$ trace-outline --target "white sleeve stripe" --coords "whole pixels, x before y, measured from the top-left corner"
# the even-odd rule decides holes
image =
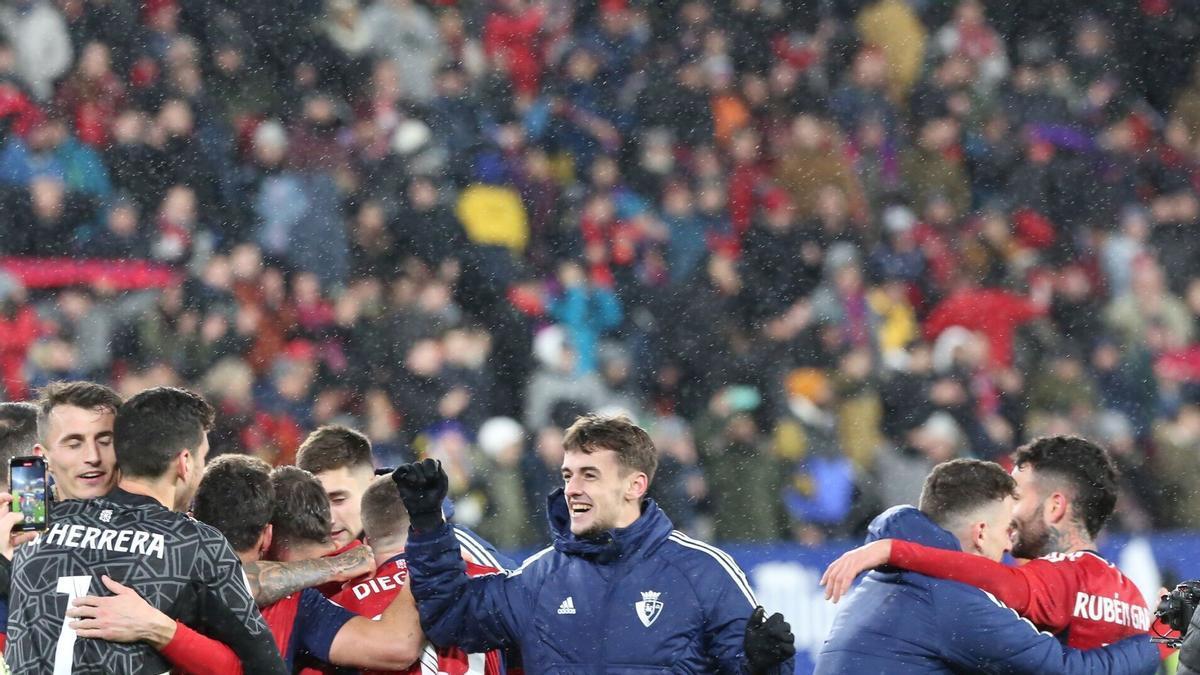
[[[736,563],[730,555],[722,550],[705,542],[690,537],[679,531],[672,531],[669,536],[681,542],[686,542],[707,550],[724,560],[730,566],[740,571]]]
[[[750,594],[753,599],[752,588],[740,567],[729,554],[722,550],[705,542],[692,538],[679,531],[672,531],[670,536],[675,538],[680,542],[686,542],[699,547],[708,551],[724,560],[729,568],[732,568],[736,573],[738,577],[745,585],[747,589],[752,589]],[[756,600],[753,601],[757,604]]]
[[[997,606],[1008,610],[1036,633],[1040,633],[1048,636],[1055,637],[1050,632],[1039,630],[1030,620],[1020,615],[1017,611],[1006,605],[989,592],[982,589],[975,589],[981,592]]]
[[[462,547],[468,550],[476,559],[476,563],[490,566],[497,569],[503,569],[497,559],[487,551],[486,547],[467,533],[455,528],[456,537]]]
[[[534,554],[528,558],[515,570],[508,573],[508,576],[516,576],[521,574],[524,569],[541,557],[554,550],[552,545]]]
[[[725,571],[729,574],[752,607],[757,607],[758,603],[748,582],[744,575],[738,567],[717,553],[718,549],[706,546],[671,535],[669,539],[682,546],[706,553],[715,559]]]

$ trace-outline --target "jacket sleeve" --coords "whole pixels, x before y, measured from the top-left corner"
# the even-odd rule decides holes
[[[708,554],[700,571],[694,577],[697,581],[695,588],[702,601],[707,600],[705,633],[704,638],[708,654],[715,665],[717,672],[728,675],[744,675],[752,672],[744,650],[746,625],[758,602],[747,579],[739,567],[727,553],[704,543],[689,539],[685,545]],[[791,674],[795,671],[794,660],[789,660],[769,675]]]
[[[423,631],[429,640],[439,646],[456,646],[470,653],[518,645],[524,618],[532,612],[532,596],[526,589],[525,565],[510,573],[468,578],[458,539],[451,525],[444,525],[433,532],[411,532],[405,551],[413,594],[417,602]]]
[[[1146,636],[1134,636],[1104,648],[1085,652],[1065,647],[1051,634],[1038,631],[1033,625],[986,593],[976,591],[960,592],[956,590],[952,595],[943,592],[936,607],[941,637],[941,655],[946,662],[961,669],[985,673],[1048,675],[1060,674],[1067,675],[1151,675],[1156,672],[1159,662],[1158,651]]]
[[[201,546],[197,561],[197,589],[199,600],[200,620],[207,634],[229,646],[240,659],[245,672],[268,675],[284,675],[288,672],[275,641],[251,595],[241,563],[223,536],[214,531],[201,533],[206,539]]]
[[[966,583],[990,593],[1005,605],[1036,624],[1055,632],[1065,629],[1071,619],[1072,602],[1078,589],[1078,577],[1072,573],[1070,565],[1045,559],[1033,560],[1020,567],[1014,567],[966,553],[933,548],[901,540],[893,540],[889,564],[933,577]]]

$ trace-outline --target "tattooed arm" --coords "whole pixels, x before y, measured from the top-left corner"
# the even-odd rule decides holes
[[[373,572],[375,568],[373,551],[368,545],[356,547],[336,556],[311,560],[285,563],[268,561],[248,562],[243,566],[256,604],[262,608],[305,588],[314,587],[330,582],[350,580]]]

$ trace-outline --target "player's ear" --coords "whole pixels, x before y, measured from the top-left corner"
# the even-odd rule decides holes
[[[31,451],[34,456],[45,457],[45,448],[40,443],[36,443],[33,447]]]
[[[1070,501],[1067,495],[1060,491],[1055,491],[1050,496],[1044,509],[1045,517],[1052,525],[1066,519]]]
[[[626,493],[626,499],[633,501],[640,501],[646,494],[648,490],[649,480],[648,476],[642,472],[634,472],[628,485]]]
[[[185,483],[190,479],[193,470],[192,461],[192,456],[190,450],[185,449],[176,456],[175,463],[176,477]]]
[[[273,525],[268,523],[260,535],[256,545],[256,549],[260,557],[265,557],[271,546],[273,538]]]
[[[986,522],[978,521],[971,525],[971,541],[973,546],[977,552],[982,552],[987,526]]]

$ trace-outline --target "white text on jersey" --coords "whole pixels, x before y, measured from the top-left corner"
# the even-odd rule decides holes
[[[158,533],[150,533],[138,530],[118,530],[73,524],[54,523],[44,539],[45,545],[55,545],[76,548],[86,548],[149,556],[154,555],[161,559],[165,554],[165,536]]]
[[[1115,598],[1097,596],[1078,591],[1072,615],[1076,617],[1128,626],[1141,631],[1148,631],[1151,623],[1149,610],[1145,607],[1125,602]]]

